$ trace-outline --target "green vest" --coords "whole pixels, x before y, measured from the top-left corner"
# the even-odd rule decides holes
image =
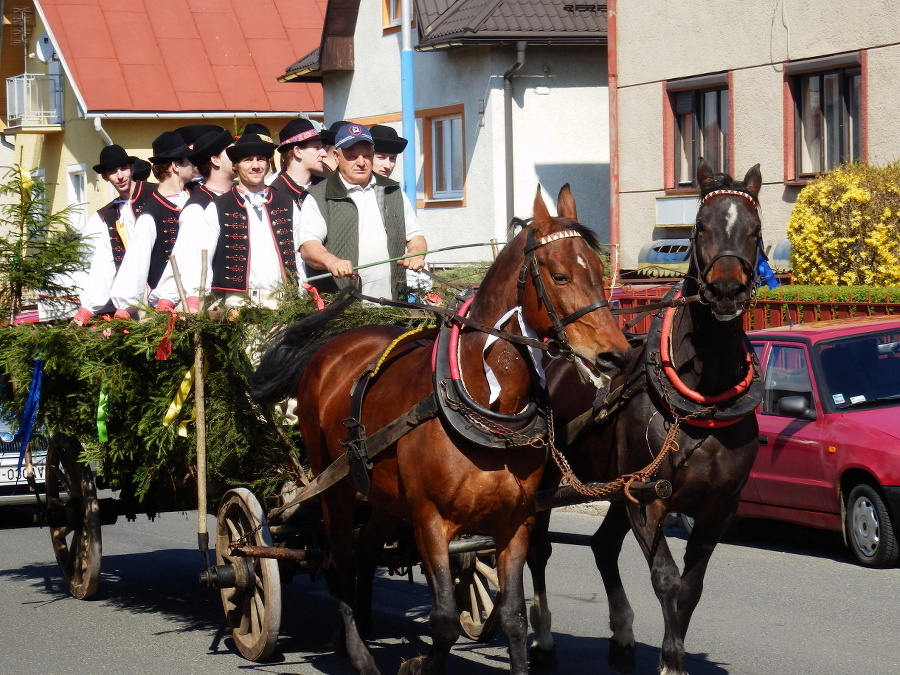
[[[326,223],[327,233],[324,244],[329,252],[342,259],[350,260],[355,268],[359,263],[359,248],[358,215],[356,206],[350,197],[338,171],[334,171],[325,181],[312,186],[308,190],[310,197],[314,198]],[[406,252],[406,233],[403,201],[399,183],[378,174],[373,174],[375,178],[375,194],[386,232],[389,258],[402,257]],[[392,299],[399,300],[399,293],[406,283],[406,268],[395,263],[385,263],[391,265]],[[349,278],[337,279],[331,277],[313,283],[320,292],[333,293],[352,282]]]

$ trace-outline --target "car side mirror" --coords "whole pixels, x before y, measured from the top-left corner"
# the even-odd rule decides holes
[[[779,416],[790,417],[809,420],[815,420],[817,416],[815,407],[810,407],[807,398],[803,396],[796,395],[779,398],[777,407]]]

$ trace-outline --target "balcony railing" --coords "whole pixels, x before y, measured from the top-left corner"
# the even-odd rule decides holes
[[[7,122],[10,132],[17,127],[43,127],[60,126],[63,122],[62,79],[60,75],[52,74],[34,74],[26,73],[18,76],[7,78]]]

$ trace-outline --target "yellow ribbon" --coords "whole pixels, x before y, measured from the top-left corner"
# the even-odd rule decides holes
[[[187,370],[163,419],[163,426],[168,427],[173,423],[180,413],[186,400],[192,389],[193,385],[195,367],[192,367]],[[187,437],[188,433],[187,425],[195,420],[195,416],[196,406],[191,408],[191,414],[189,418],[182,420],[179,424],[177,434],[182,437]],[[204,375],[208,369],[204,368]]]
[[[128,247],[128,238],[127,231],[125,225],[118,218],[115,223],[115,227],[125,249],[129,248]]]

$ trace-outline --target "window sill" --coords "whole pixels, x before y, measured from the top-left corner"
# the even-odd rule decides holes
[[[687,187],[666,188],[663,193],[668,196],[681,196],[692,195],[699,196],[699,190],[691,186],[685,186]]]
[[[417,200],[417,208],[431,209],[432,208],[448,208],[461,207],[465,205],[465,201],[462,197],[455,199],[435,199]]]
[[[806,178],[802,179],[792,179],[784,181],[784,185],[790,187],[805,187],[809,182],[812,178]]]

